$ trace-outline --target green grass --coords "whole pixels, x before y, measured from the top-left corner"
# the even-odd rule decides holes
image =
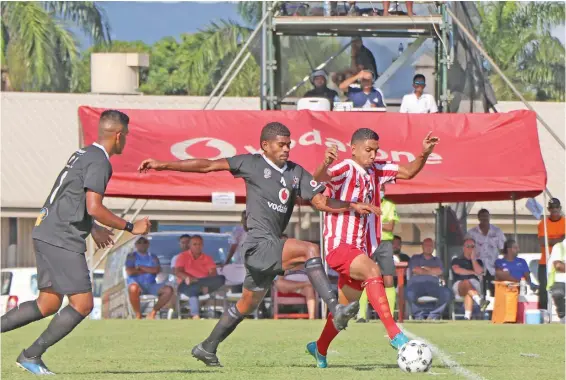
[[[396,353],[388,344],[381,323],[353,324],[334,341],[329,352],[329,368],[322,370],[314,367],[314,360],[303,350],[306,343],[317,338],[323,325],[323,321],[300,321],[246,320],[219,349],[219,357],[225,368],[211,369],[191,358],[190,349],[210,332],[215,322],[211,320],[136,321],[120,320],[92,321],[88,320],[43,356],[47,364],[60,378],[91,379],[226,379],[234,380],[263,379],[293,380],[298,379],[430,379],[430,374],[405,374],[396,367]],[[406,323],[405,328],[435,345],[468,370],[486,379],[564,379],[564,325],[493,325],[486,322],[448,322],[444,323]],[[11,380],[32,378],[13,364],[20,351],[34,341],[48,322],[39,322],[2,335],[1,350],[2,378]],[[443,379],[464,379],[435,357],[432,373]],[[536,354],[527,357],[521,354]]]

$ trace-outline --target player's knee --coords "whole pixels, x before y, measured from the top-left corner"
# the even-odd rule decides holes
[[[70,302],[71,307],[72,307],[80,314],[86,317],[90,314],[94,306],[92,297],[90,298],[81,299],[80,301]]]
[[[317,257],[321,257],[320,256],[319,246],[315,244],[311,243],[308,243],[307,245],[306,256],[306,260]]]
[[[378,265],[375,265],[368,268],[367,269],[367,273],[366,275],[369,280],[369,278],[380,277],[381,275]],[[384,283],[385,285],[385,282]]]
[[[41,313],[44,317],[50,316],[58,312],[62,304],[62,300],[60,299],[53,298],[47,299],[40,297],[39,297],[36,302],[39,309]]]

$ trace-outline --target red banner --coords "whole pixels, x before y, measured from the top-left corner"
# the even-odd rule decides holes
[[[169,172],[138,174],[136,170],[142,159],[174,160],[194,158],[218,158],[259,151],[259,137],[262,127],[269,122],[278,121],[288,126],[292,134],[293,145],[290,158],[312,172],[323,159],[326,146],[338,144],[340,159],[351,157],[348,144],[353,131],[362,127],[372,128],[380,135],[380,149],[378,158],[406,164],[421,152],[423,139],[430,130],[441,140],[422,171],[415,179],[387,187],[387,193],[396,203],[426,203],[491,200],[510,200],[514,192],[517,199],[535,196],[544,190],[546,183],[546,173],[539,145],[535,112],[519,111],[495,114],[415,114],[348,112],[266,111],[122,110],[130,116],[130,130],[126,147],[122,155],[112,157],[114,175],[108,186],[107,195],[117,197],[210,201],[212,192],[235,192],[238,203],[245,200],[245,182],[233,178],[229,173],[198,174]],[[78,112],[82,124],[85,146],[96,140],[98,119],[104,109],[81,106]]]

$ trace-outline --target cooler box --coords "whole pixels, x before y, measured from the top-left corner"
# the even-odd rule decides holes
[[[538,310],[538,296],[534,294],[529,294],[525,296],[524,295],[520,295],[518,300],[517,315],[516,323],[525,323],[525,312],[528,310]]]

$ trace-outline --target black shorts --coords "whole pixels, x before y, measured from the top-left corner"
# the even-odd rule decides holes
[[[246,276],[243,285],[244,288],[252,291],[262,291],[270,288],[275,277],[284,273],[282,263],[282,257],[283,247],[285,243],[285,239],[266,239],[255,242],[245,242],[243,246],[246,271]]]
[[[38,287],[40,290],[50,288],[60,294],[65,295],[92,292],[92,288],[88,266],[86,261],[85,254],[71,251],[34,239],[33,241],[36,254],[37,275]]]
[[[393,252],[392,241],[387,240],[385,241],[381,241],[380,244],[372,256],[373,260],[379,265],[381,272],[383,276],[393,276],[395,273],[395,266],[393,256]]]

